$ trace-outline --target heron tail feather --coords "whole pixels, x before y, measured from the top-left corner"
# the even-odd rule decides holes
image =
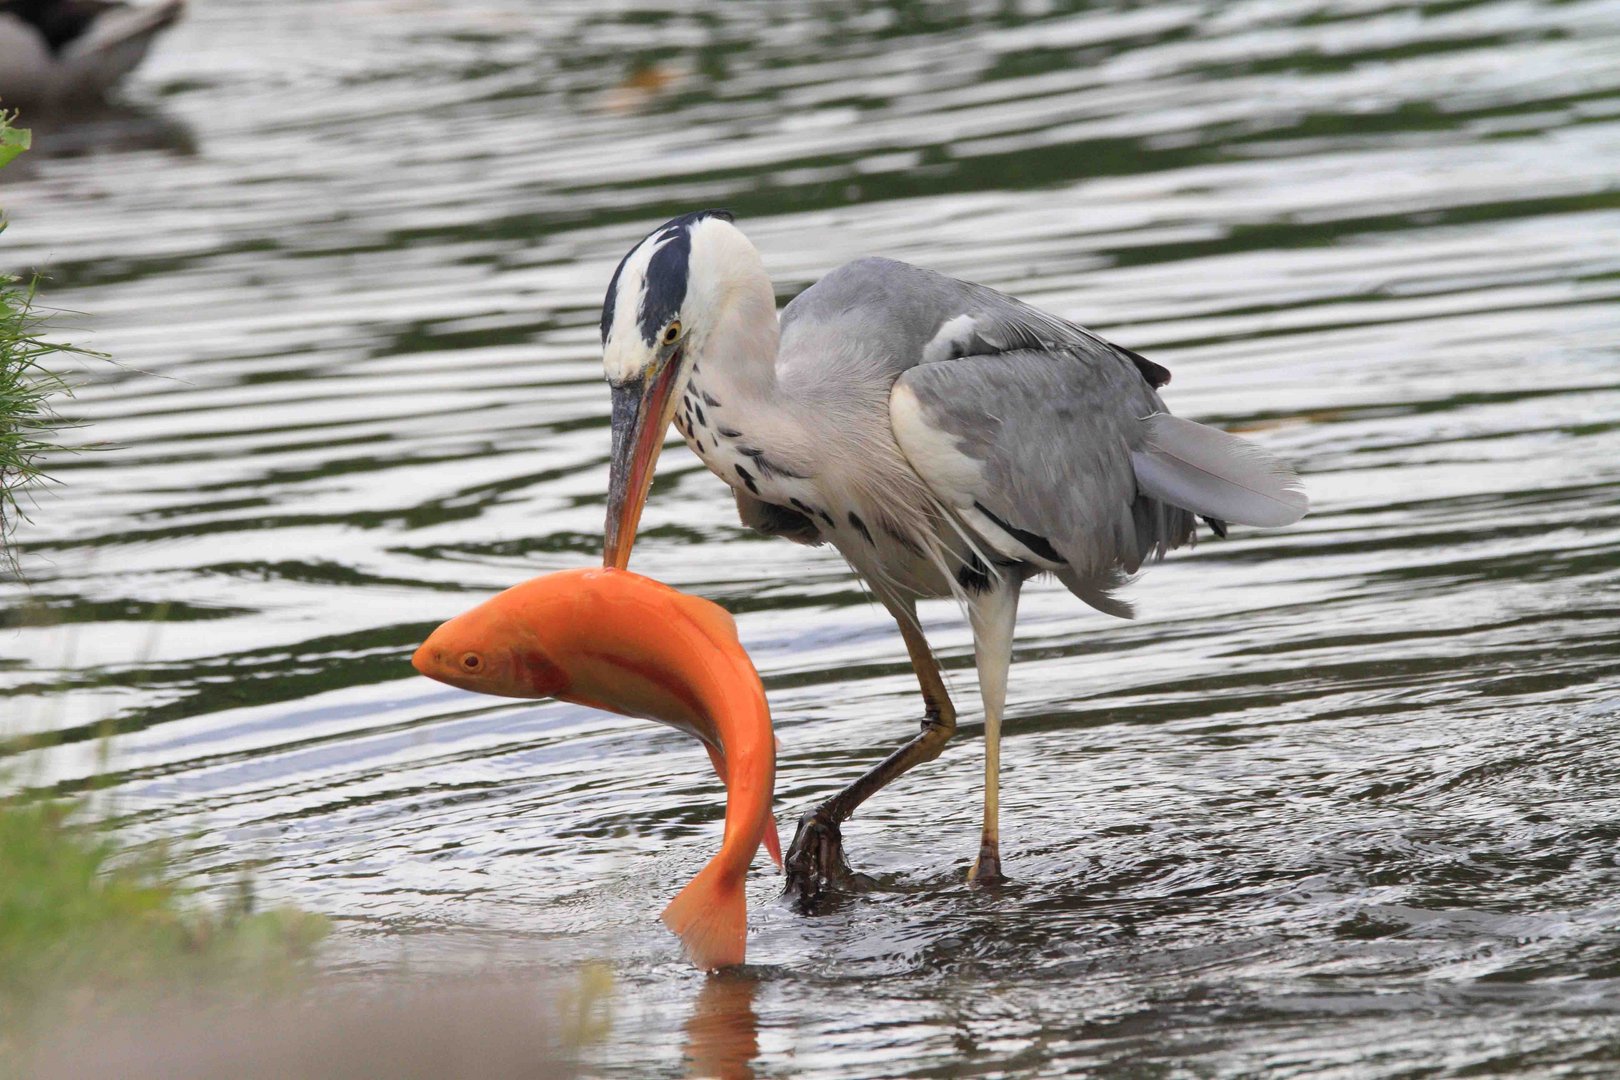
[[[1200,515],[1227,522],[1259,526],[1284,526],[1299,520],[1308,510],[1309,500],[1296,473],[1288,464],[1253,443],[1220,430],[1164,413],[1156,413],[1143,421],[1145,431],[1141,446],[1130,454],[1139,488],[1149,496]]]

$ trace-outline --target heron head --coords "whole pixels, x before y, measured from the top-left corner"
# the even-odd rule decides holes
[[[624,256],[610,281],[604,302],[601,325],[606,379],[612,388],[612,449],[603,563],[625,569],[658,457],[678,403],[681,387],[710,316],[707,309],[715,292],[704,277],[707,261],[703,256],[717,231],[736,232],[729,211],[705,210],[680,216],[655,229]]]

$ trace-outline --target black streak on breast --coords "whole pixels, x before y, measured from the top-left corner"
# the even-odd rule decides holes
[[[834,527],[835,523],[829,514],[824,510],[812,506],[797,498],[789,499],[792,505],[808,516],[819,516],[830,527]]]
[[[740,453],[753,459],[763,475],[769,477],[774,475],[795,479],[808,479],[807,475],[794,471],[767,458],[764,450],[752,447],[740,446],[736,448]]]
[[[923,550],[913,540],[887,524],[883,524],[883,528],[886,534],[914,556],[920,556],[924,554]]]
[[[990,587],[990,576],[989,569],[976,553],[972,553],[962,567],[958,570],[957,577],[959,583],[967,592],[980,593],[987,592]]]

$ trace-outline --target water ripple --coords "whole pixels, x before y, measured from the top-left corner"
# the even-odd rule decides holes
[[[631,5],[216,2],[199,6],[142,73],[133,104],[40,138],[6,174],[6,265],[48,270],[68,327],[122,365],[91,368],[72,408],[86,440],[21,536],[30,584],[0,584],[4,755],[21,782],[98,795],[144,835],[192,834],[189,864],[223,888],[251,866],[265,890],[338,917],[337,969],[438,962],[475,939],[483,955],[610,958],[621,976],[620,1041],[599,1051],[601,1075],[680,1075],[683,1030],[694,1067],[786,1074],[1608,1075],[1615,1043],[1620,640],[1620,245],[1620,4],[1265,0],[1224,5]],[[851,856],[881,887],[816,920],[771,905],[778,878],[753,881],[751,967],[707,986],[681,966],[653,916],[718,841],[722,802],[697,749],[672,732],[567,706],[481,700],[412,678],[405,657],[433,624],[522,576],[590,561],[598,552],[608,444],[593,321],[612,263],[652,220],[694,205],[730,204],[761,249],[785,300],[842,260],[877,251],[1006,288],[1148,352],[1175,370],[1171,407],[1252,435],[1302,467],[1314,514],[1284,533],[1247,529],[1174,557],[1132,587],[1142,618],[1112,623],[1047,587],[1025,598],[1003,772],[1010,887],[992,895],[961,887],[976,825],[978,737],[969,635],[948,603],[923,611],[965,713],[962,735],[936,764],[897,783],[848,827]],[[834,556],[743,533],[724,488],[678,446],[663,457],[637,567],[729,606],[767,681],[782,743],[781,821],[898,743],[919,710],[901,642]]]

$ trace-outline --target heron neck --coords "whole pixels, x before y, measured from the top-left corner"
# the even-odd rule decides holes
[[[715,313],[699,340],[693,343],[693,362],[702,383],[723,385],[735,394],[761,400],[772,397],[776,381],[775,365],[779,344],[779,326],[772,283],[757,255],[750,247],[746,253],[737,252],[709,277],[707,308]]]

